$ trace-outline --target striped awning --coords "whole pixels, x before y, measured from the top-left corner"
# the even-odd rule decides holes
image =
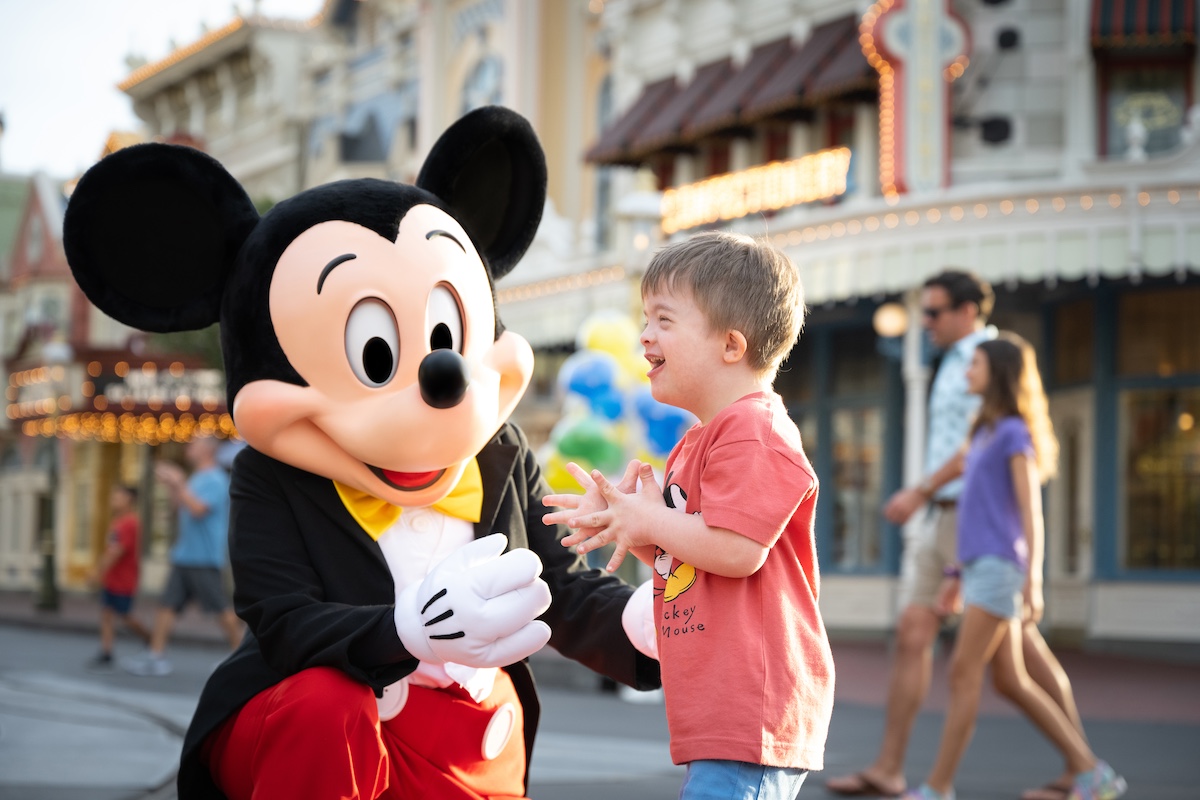
[[[1197,32],[1196,0],[1092,0],[1091,39],[1093,47],[1098,49],[1151,48],[1195,46]]]

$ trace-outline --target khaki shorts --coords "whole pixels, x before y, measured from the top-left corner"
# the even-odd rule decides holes
[[[957,564],[957,513],[955,507],[945,507],[931,504],[919,512],[922,516],[918,523],[906,530],[901,571],[901,585],[899,597],[899,608],[903,609],[911,605],[930,607],[934,605],[943,576],[943,568]]]

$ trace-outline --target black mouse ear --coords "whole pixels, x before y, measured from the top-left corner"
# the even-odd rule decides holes
[[[241,185],[215,160],[194,148],[154,143],[125,148],[102,159],[83,175],[69,200],[64,221],[64,245],[68,262],[81,289],[96,306],[116,320],[143,330],[165,332],[203,328],[218,320],[223,288],[241,246],[260,218]]]
[[[476,247],[485,258],[494,278],[499,278],[510,271],[532,242],[541,218],[546,195],[547,175],[544,153],[529,123],[514,111],[498,106],[486,106],[468,113],[448,128],[434,145],[415,183],[445,202],[470,236]]]

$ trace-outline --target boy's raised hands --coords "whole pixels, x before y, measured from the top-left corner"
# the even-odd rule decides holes
[[[620,482],[615,487],[596,469],[590,475],[575,463],[569,463],[566,468],[585,490],[584,495],[546,495],[542,505],[559,507],[565,510],[545,514],[542,521],[548,524],[565,524],[574,531],[560,541],[563,546],[574,547],[578,553],[585,553],[613,542],[617,547],[606,568],[610,573],[617,569],[630,549],[653,544],[637,521],[648,505],[666,508],[651,465],[634,459],[628,464]],[[640,491],[637,485],[640,477]]]

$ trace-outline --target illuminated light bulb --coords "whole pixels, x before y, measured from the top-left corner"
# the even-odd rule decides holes
[[[1014,208],[1014,204],[1011,200],[1005,199],[999,205],[1000,210],[1002,214],[1007,215],[1011,214]]]
[[[1026,201],[1025,206],[1026,209],[1029,214],[1033,214],[1037,213],[1040,207],[1039,202],[1035,199],[1031,198]]]
[[[957,221],[961,221],[964,216],[964,209],[960,206],[953,206],[950,210],[949,214],[952,220]]]
[[[897,214],[893,213],[889,213],[884,218],[884,224],[887,228],[892,229],[896,228],[899,223],[899,218]]]
[[[1108,196],[1108,202],[1111,208],[1118,208],[1121,204],[1122,200],[1120,195],[1116,193],[1113,193]]]
[[[931,208],[926,213],[927,220],[932,223],[936,223],[940,221],[942,215],[940,210],[936,208]]]
[[[988,209],[986,205],[981,203],[977,203],[973,208],[973,212],[976,217],[981,219],[985,217],[988,213]]]
[[[1137,199],[1139,204],[1144,207],[1149,205],[1151,199],[1149,193],[1143,191],[1138,194]]]
[[[1060,212],[1064,210],[1066,206],[1066,202],[1064,198],[1060,197],[1055,197],[1052,201],[1052,206],[1056,212]]]
[[[862,229],[862,223],[856,219],[847,223],[847,230],[852,235],[856,235],[860,233]]]
[[[905,215],[905,221],[907,225],[914,226],[920,222],[920,214],[914,210],[909,210]]]
[[[1168,201],[1173,205],[1178,203],[1180,200],[1180,195],[1178,191],[1174,190],[1170,190],[1167,194]]]
[[[101,364],[97,361],[91,361],[87,367],[87,374],[93,378],[101,376],[102,369]]]
[[[1087,195],[1080,196],[1080,205],[1083,210],[1091,210],[1093,206],[1094,202],[1092,197]]]
[[[114,367],[114,373],[119,377],[123,378],[127,376],[129,368],[129,365],[124,361],[119,361]]]

